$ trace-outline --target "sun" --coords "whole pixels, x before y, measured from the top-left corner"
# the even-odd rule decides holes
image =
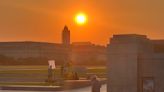
[[[86,15],[84,13],[80,13],[75,16],[75,20],[77,24],[81,25],[86,23],[87,19]]]

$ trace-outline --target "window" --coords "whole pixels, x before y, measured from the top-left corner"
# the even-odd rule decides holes
[[[154,78],[152,77],[143,77],[142,84],[144,85],[142,86],[143,90],[142,92],[156,92],[154,91],[155,89]]]

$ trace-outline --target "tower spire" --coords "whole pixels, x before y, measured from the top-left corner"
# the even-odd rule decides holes
[[[69,46],[70,44],[70,31],[66,25],[65,25],[63,30],[62,33],[62,44],[65,46]]]

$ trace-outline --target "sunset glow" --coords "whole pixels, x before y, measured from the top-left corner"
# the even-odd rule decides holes
[[[75,19],[76,23],[81,25],[86,23],[87,18],[85,14],[81,13],[80,13],[76,15]]]
[[[1,10],[0,19],[0,41],[33,41],[42,42],[61,43],[61,30],[66,24],[71,31],[71,42],[89,41],[96,44],[106,45],[109,41],[107,40],[114,35],[112,34],[129,34],[133,33],[140,34],[144,34],[153,39],[163,39],[164,29],[163,24],[164,26],[164,13],[162,13],[163,9],[164,9],[163,0],[152,0],[149,3],[145,1],[139,0],[134,0],[136,1],[130,0],[47,0],[32,0],[0,0],[0,12]]]

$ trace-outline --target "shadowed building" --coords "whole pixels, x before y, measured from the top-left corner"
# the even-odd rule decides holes
[[[164,41],[160,40],[161,41],[156,40],[152,40],[148,39],[145,35],[128,34],[126,35],[114,35],[112,39],[111,37],[110,43],[108,46],[108,50],[107,54],[108,58],[108,88],[107,86],[108,90],[107,92],[163,92],[164,90],[164,71],[163,73],[164,67]]]
[[[61,44],[54,43],[36,42],[0,42],[0,55],[1,55],[14,58],[17,59],[37,58],[53,59],[57,61],[57,63],[61,63],[60,64],[64,62],[68,59],[70,58],[77,64],[87,64],[92,65],[94,60],[95,63],[93,64],[96,64],[96,62],[100,65],[101,65],[105,64],[106,58],[106,48],[102,46],[98,46],[90,43],[91,44],[74,44],[74,42],[71,46],[70,44],[70,48],[68,48]]]
[[[71,50],[70,45],[70,31],[67,26],[65,26],[62,32],[62,44],[65,49],[66,49],[65,52],[66,54],[64,62],[66,62],[70,61]]]
[[[86,64],[89,62],[94,63],[92,62],[97,60],[99,61],[105,58],[106,56],[106,47],[100,46],[95,45],[89,42],[85,43],[86,42],[82,42],[70,44],[70,31],[66,25],[63,30],[61,35],[62,37],[62,43],[55,43],[37,42],[32,42],[28,41],[22,42],[0,42],[0,55],[10,57],[16,59],[22,59],[37,58],[38,60],[41,58],[50,59],[54,59],[57,63],[58,65],[59,63],[61,64],[66,61],[69,61],[71,57],[71,59],[78,64]],[[4,61],[0,60],[0,63]],[[35,62],[35,61],[36,60],[32,61]],[[46,60],[45,62],[47,62]]]
[[[90,42],[74,42],[74,44],[73,42],[71,46],[72,50],[71,58],[74,62],[75,60],[75,63],[80,64],[86,65],[84,64],[91,65],[105,65],[106,63],[106,48],[105,46],[101,46],[93,44]]]
[[[69,46],[70,44],[70,31],[67,26],[65,26],[62,32],[62,44],[65,46]]]
[[[37,59],[41,58],[54,59],[59,62],[63,62],[65,58],[67,55],[67,49],[61,44],[52,43],[36,42],[1,42],[0,45],[0,55],[5,55],[3,56],[11,57],[16,59],[31,58],[39,58]]]

